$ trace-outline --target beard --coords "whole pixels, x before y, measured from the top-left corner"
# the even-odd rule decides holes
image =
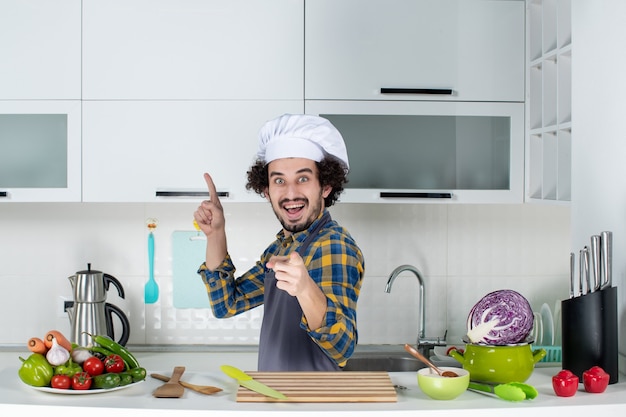
[[[295,233],[303,231],[309,228],[314,221],[318,218],[322,210],[322,197],[320,192],[320,197],[311,205],[309,200],[305,198],[292,199],[283,199],[278,203],[277,207],[272,203],[273,210],[276,217],[281,224],[283,229],[291,233]],[[302,219],[295,223],[291,221],[282,215],[283,210],[282,207],[291,202],[300,202],[304,204],[304,208],[309,210],[304,215]]]

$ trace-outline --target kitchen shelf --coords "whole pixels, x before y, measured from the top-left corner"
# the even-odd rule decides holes
[[[571,100],[572,47],[571,24],[571,0],[527,0],[527,72],[526,123],[526,202],[569,202],[571,198],[571,137],[572,133]]]

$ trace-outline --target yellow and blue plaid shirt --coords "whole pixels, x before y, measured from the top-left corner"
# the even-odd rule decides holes
[[[317,329],[310,329],[303,314],[300,325],[309,335],[339,366],[343,366],[353,352],[357,342],[356,307],[364,271],[364,259],[361,251],[347,230],[332,221],[321,230],[302,257],[311,277],[326,295],[327,307],[323,325]],[[214,315],[219,318],[231,317],[261,305],[264,301],[264,278],[268,270],[265,266],[270,257],[287,255],[299,248],[320,219],[319,217],[308,229],[286,237],[282,230],[276,235],[276,239],[263,253],[260,258],[252,268],[239,277],[235,278],[236,269],[229,254],[215,271],[209,271],[203,263],[198,272],[202,276],[205,283]]]

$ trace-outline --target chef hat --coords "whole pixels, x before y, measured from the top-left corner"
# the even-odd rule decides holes
[[[349,167],[347,152],[344,141],[339,131],[325,118],[309,115],[285,114],[277,118],[269,121],[259,131],[259,147],[257,155],[259,159],[267,163],[277,159],[295,157],[299,157],[313,160],[319,162],[327,155],[333,156],[339,160],[347,171]]]

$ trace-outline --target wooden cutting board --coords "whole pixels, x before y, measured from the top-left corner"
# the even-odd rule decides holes
[[[250,371],[245,372],[255,379],[281,392],[287,396],[288,400],[273,399],[239,386],[236,398],[237,402],[323,402],[327,403],[334,402],[397,402],[397,394],[389,376],[387,372],[290,372],[265,372]]]

